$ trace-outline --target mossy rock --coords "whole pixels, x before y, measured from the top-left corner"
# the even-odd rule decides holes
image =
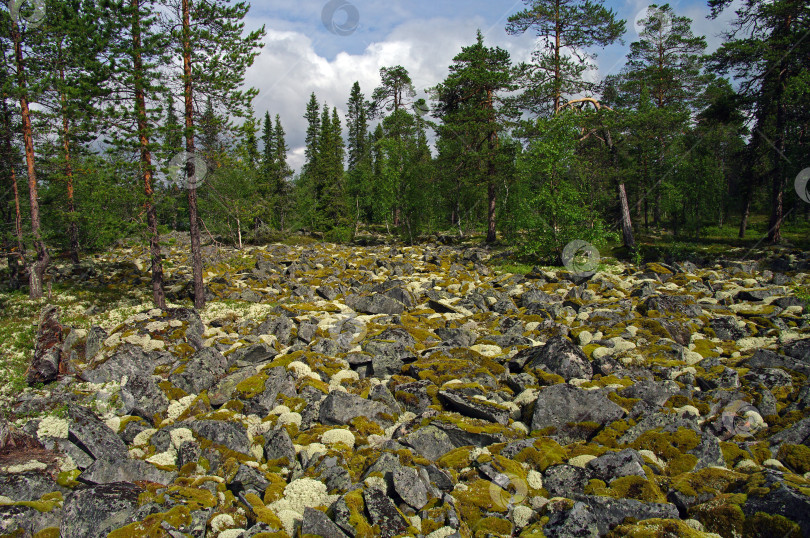
[[[706,534],[693,529],[680,520],[654,518],[628,524],[623,524],[616,527],[606,535],[609,538],[670,538],[674,537],[685,538],[705,538]]]
[[[800,525],[780,515],[772,515],[762,512],[758,512],[746,519],[743,528],[743,536],[754,538],[769,538],[773,537],[788,538],[799,538],[803,536]]]
[[[607,492],[601,494],[617,498],[630,498],[645,502],[649,502],[666,503],[666,496],[655,483],[640,476],[632,475],[614,479],[607,488]]]
[[[673,479],[672,488],[686,495],[696,497],[702,494],[707,494],[716,495],[736,490],[744,484],[747,478],[744,474],[729,470],[711,467],[707,467],[691,473],[686,473]]]
[[[688,511],[689,516],[701,522],[707,532],[712,532],[718,534],[724,538],[731,538],[742,535],[745,516],[739,504],[733,502],[737,496],[722,495],[702,504],[691,507]]]
[[[513,525],[508,519],[500,517],[486,517],[479,520],[479,522],[474,526],[470,527],[474,537],[477,538],[488,538],[492,536],[498,536],[511,537],[513,532]]]
[[[666,461],[668,474],[674,476],[691,470],[697,463],[697,457],[686,453],[700,445],[700,434],[690,429],[679,427],[676,432],[663,432],[656,430],[644,432],[630,446],[638,450],[646,449],[651,451]]]
[[[141,521],[135,522],[115,530],[109,533],[107,537],[114,538],[162,538],[167,535],[161,524],[165,522],[176,529],[190,524],[191,520],[190,509],[186,506],[176,506],[165,512],[153,514],[146,517]]]
[[[632,421],[629,422],[623,419],[615,421],[603,428],[591,441],[593,443],[605,446],[611,448],[618,448],[617,439],[620,437],[633,425]]]
[[[746,451],[740,448],[736,443],[722,441],[720,444],[721,451],[725,462],[727,466],[732,468],[741,461],[746,459],[750,459],[750,454]]]
[[[798,474],[804,474],[810,472],[810,447],[803,445],[784,444],[779,449],[777,457],[781,462]]]

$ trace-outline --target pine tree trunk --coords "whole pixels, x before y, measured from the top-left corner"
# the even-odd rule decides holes
[[[24,144],[28,176],[32,233],[34,237],[34,246],[36,253],[36,260],[29,272],[29,295],[31,299],[37,299],[42,297],[44,275],[50,260],[49,256],[41,237],[38,198],[38,185],[36,175],[32,128],[28,101],[27,96],[21,38],[17,25],[12,20],[12,36],[14,43],[18,86],[21,91],[20,102]]]
[[[18,275],[24,274],[26,266],[22,226],[22,221],[20,205],[20,201],[13,155],[14,155],[11,139],[11,128],[10,113],[7,107],[5,100],[2,100],[2,110],[4,154],[8,160],[10,182],[14,199],[15,209],[14,219],[15,235],[17,241],[16,250],[16,257],[13,253],[13,249],[9,249],[10,252],[7,258],[10,271],[10,284],[13,289],[19,289],[20,285]]]
[[[623,182],[618,185],[622,216],[622,226],[624,247],[635,248],[635,243],[629,206],[624,183]]]
[[[195,173],[195,145],[194,141],[192,77],[191,70],[190,15],[190,0],[182,0],[183,63],[184,73],[184,85],[187,168],[191,249],[195,308],[202,309],[205,305],[205,296],[202,269],[201,247],[197,201],[197,189]]]
[[[775,244],[781,242],[781,227],[784,216],[783,200],[784,186],[783,162],[785,147],[785,136],[784,127],[785,117],[784,106],[781,101],[781,81],[778,81],[778,89],[779,95],[777,98],[778,102],[777,106],[775,152],[778,154],[774,156],[775,164],[772,174],[772,208],[769,226],[768,237],[768,243]]]
[[[495,216],[496,204],[496,190],[494,180],[490,179],[488,186],[488,227],[486,239],[486,243],[491,243],[496,241],[496,220]]]
[[[63,145],[65,161],[65,167],[67,182],[67,207],[69,218],[69,227],[68,232],[70,244],[70,259],[73,264],[78,264],[79,260],[78,253],[79,249],[78,234],[78,227],[75,218],[76,218],[74,198],[74,186],[73,169],[71,160],[69,130],[70,125],[65,108],[66,106],[66,101],[64,93],[60,93],[60,99],[62,103],[63,111],[62,123],[63,125]],[[60,79],[64,85],[64,70],[60,68]]]
[[[140,52],[141,44],[139,0],[131,0],[131,6],[133,10],[133,67],[136,113],[140,148],[140,155],[146,200],[145,205],[150,243],[150,249],[153,297],[153,301],[156,307],[162,309],[166,307],[163,278],[162,260],[159,241],[157,215],[153,200],[152,173],[152,158],[147,135],[147,122],[143,75],[143,66]]]

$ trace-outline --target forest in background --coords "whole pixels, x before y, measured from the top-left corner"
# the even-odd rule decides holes
[[[0,7],[0,211],[3,251],[15,284],[28,286],[31,297],[41,296],[43,279],[54,255],[79,262],[84,254],[109,247],[124,237],[140,237],[150,245],[153,302],[165,306],[160,236],[174,230],[190,233],[195,290],[203,290],[201,242],[207,236],[236,245],[279,240],[296,231],[343,243],[370,229],[413,243],[436,234],[480,236],[482,242],[509,246],[523,260],[555,260],[572,239],[616,246],[632,260],[645,238],[658,236],[674,242],[734,233],[778,244],[790,228],[807,235],[810,207],[793,185],[807,166],[810,107],[810,6],[804,1],[709,0],[712,17],[734,8],[736,15],[719,50],[707,56],[705,38],[692,34],[691,21],[666,5],[650,6],[621,73],[593,82],[588,53],[627,37],[627,24],[600,3],[580,0],[525,0],[526,8],[508,17],[507,33],[539,36],[531,63],[515,63],[505,49],[489,46],[480,32],[454,58],[446,78],[430,90],[430,100],[418,99],[407,69],[398,65],[381,67],[379,86],[347,88],[347,116],[313,93],[303,113],[307,121],[305,166],[295,175],[288,163],[282,115],[257,117],[251,105],[257,90],[244,87],[244,76],[262,46],[264,30],[244,31],[248,3],[219,0],[31,0]],[[204,293],[195,293],[195,307],[204,306]]]

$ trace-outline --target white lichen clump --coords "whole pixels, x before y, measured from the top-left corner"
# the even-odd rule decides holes
[[[232,516],[228,514],[219,514],[213,518],[210,523],[212,531],[218,533],[224,530],[228,527],[233,527],[235,523]]]
[[[355,444],[355,437],[353,433],[346,429],[334,429],[326,432],[321,436],[321,441],[326,445],[333,445],[342,444],[348,446],[349,448],[353,448]]]
[[[67,438],[68,434],[69,424],[67,420],[52,416],[46,416],[39,424],[37,430],[37,437],[41,439],[44,437],[63,438]]]
[[[172,422],[178,418],[192,403],[196,396],[194,395],[189,395],[177,400],[171,401],[167,410],[167,419],[163,423]]]
[[[527,482],[530,488],[538,490],[543,487],[542,474],[535,470],[530,470],[527,474]]]

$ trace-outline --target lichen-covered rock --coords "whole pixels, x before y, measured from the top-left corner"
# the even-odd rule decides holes
[[[186,424],[194,433],[207,439],[216,444],[222,445],[233,451],[245,454],[250,454],[250,442],[247,436],[246,428],[239,423],[213,420],[194,420]]]
[[[122,413],[138,416],[153,424],[155,414],[164,413],[169,405],[169,401],[152,377],[153,376],[135,372],[127,377],[127,381],[121,388],[120,396],[124,406]]]
[[[104,458],[112,461],[127,457],[127,447],[118,435],[114,432],[90,410],[82,406],[73,406],[67,411],[70,419],[69,430],[69,441],[73,442],[94,459]]]
[[[105,538],[110,531],[124,526],[139,507],[138,498],[144,490],[134,484],[126,482],[119,482],[92,486],[69,494],[65,500],[63,508],[63,515],[60,526],[60,536],[80,536],[88,538]]]
[[[372,401],[355,395],[340,391],[333,391],[328,394],[321,404],[320,409],[320,419],[324,424],[333,425],[343,425],[348,424],[357,417],[363,417],[384,427],[392,425],[393,421],[388,407],[378,402]]]
[[[601,392],[580,389],[567,384],[560,384],[541,389],[535,402],[530,426],[531,430],[548,430],[551,436],[564,444],[579,439],[585,439],[596,433],[599,428],[624,416],[624,410]],[[576,427],[585,424],[584,428]]]
[[[408,524],[401,512],[397,509],[395,504],[383,493],[375,488],[366,488],[363,492],[363,496],[370,521],[374,525],[378,525],[380,529],[380,536],[386,538],[392,538],[405,532],[408,528]]]
[[[39,321],[33,358],[26,373],[26,380],[29,385],[40,383],[50,383],[58,377],[61,358],[61,347],[63,340],[62,327],[59,321],[60,307],[53,305],[49,305],[42,309]]]
[[[526,368],[542,368],[551,373],[562,376],[566,381],[573,378],[586,379],[591,379],[593,372],[588,359],[579,347],[563,336],[554,336],[544,346],[532,348],[519,352],[514,360],[519,360],[524,354],[528,355],[526,362]]]
[[[302,526],[301,531],[302,535],[311,535],[326,538],[349,538],[333,521],[329,519],[327,515],[320,511],[307,507],[304,511],[302,519]]]

